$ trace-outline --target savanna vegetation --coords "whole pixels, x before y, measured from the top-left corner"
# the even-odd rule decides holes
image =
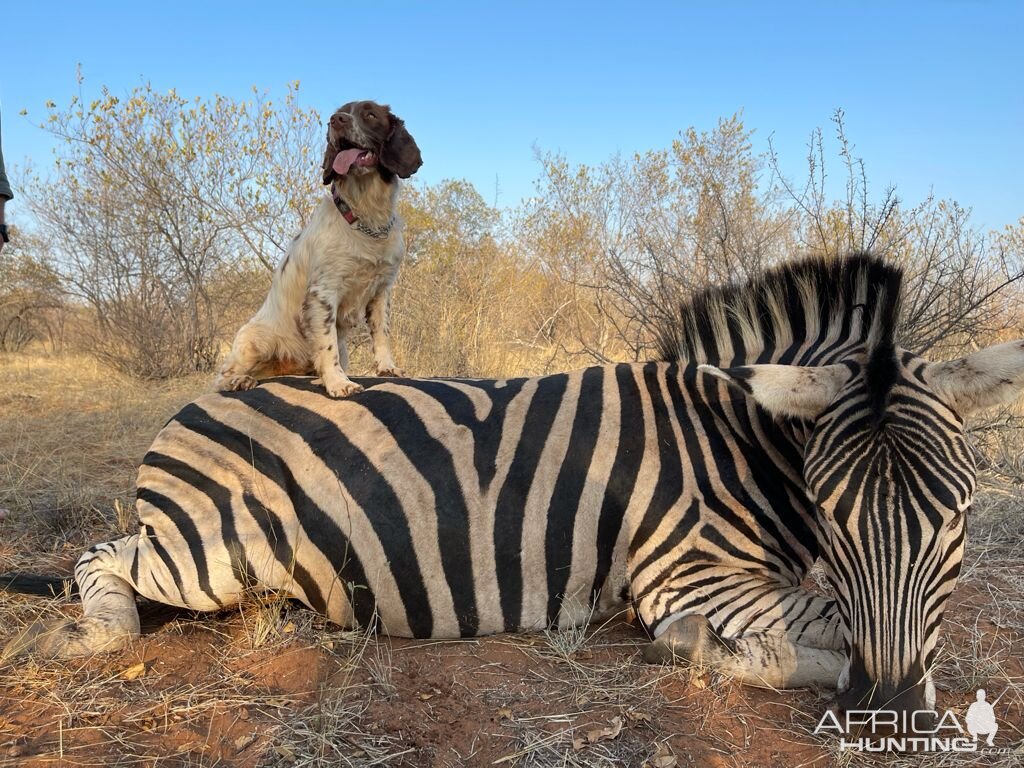
[[[0,570],[68,571],[83,546],[133,528],[133,471],[158,429],[182,404],[210,388],[213,368],[239,325],[263,300],[273,267],[320,197],[321,118],[294,85],[278,100],[256,91],[249,100],[193,99],[147,87],[49,106],[41,127],[61,141],[53,166],[20,169],[13,215],[17,236],[0,253]],[[450,765],[846,765],[898,759],[856,757],[811,734],[828,693],[757,691],[697,670],[652,669],[638,662],[642,631],[625,623],[526,637],[416,644],[339,631],[285,601],[255,601],[226,616],[160,615],[136,648],[107,658],[58,664],[31,659],[0,665],[0,765]],[[401,201],[409,253],[394,295],[392,321],[396,359],[413,375],[486,376],[533,374],[655,355],[655,327],[687,294],[708,284],[742,279],[789,258],[871,250],[906,269],[903,345],[939,360],[994,341],[1024,336],[1024,218],[992,233],[973,224],[968,200],[901,200],[894,189],[875,189],[837,111],[828,125],[809,134],[806,175],[787,179],[774,152],[759,153],[741,113],[665,138],[665,146],[587,166],[540,151],[535,195],[511,208],[498,208],[462,179],[406,186]],[[1012,408],[973,425],[984,481],[973,516],[963,581],[949,612],[939,679],[941,705],[962,713],[982,684],[999,694],[1000,742],[1019,750],[998,759],[1018,760],[1024,725],[1024,489],[1024,423]],[[41,610],[74,612],[74,607],[0,595],[0,638],[33,619]],[[364,342],[352,354],[355,375],[371,369]],[[976,754],[956,760],[1002,765]]]

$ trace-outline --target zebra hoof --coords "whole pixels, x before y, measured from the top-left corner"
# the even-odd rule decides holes
[[[0,654],[0,662],[28,653],[50,658],[68,658],[118,650],[126,646],[139,632],[137,626],[132,633],[131,627],[112,627],[110,623],[93,618],[85,617],[77,621],[37,621],[11,639]]]
[[[645,647],[643,654],[646,662],[654,664],[670,664],[680,660],[696,665],[705,664],[705,652],[718,636],[704,615],[687,615],[678,619],[670,625],[666,631]]]
[[[27,653],[36,653],[46,656],[54,656],[54,646],[61,643],[56,639],[66,634],[72,622],[63,621],[57,622],[36,621],[20,632],[6,644],[0,656],[0,661],[5,661]]]

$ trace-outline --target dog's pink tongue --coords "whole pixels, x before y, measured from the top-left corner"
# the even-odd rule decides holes
[[[357,148],[353,148],[340,151],[336,156],[332,165],[333,170],[338,174],[343,176],[347,174],[350,168],[364,150]]]

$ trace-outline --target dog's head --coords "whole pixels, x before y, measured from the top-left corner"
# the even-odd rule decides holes
[[[334,112],[328,121],[327,142],[323,165],[323,182],[328,185],[337,177],[352,173],[357,175],[378,172],[386,182],[391,182],[396,175],[402,178],[409,178],[422,164],[419,148],[400,118],[393,114],[388,106],[371,101],[357,101],[347,103]]]

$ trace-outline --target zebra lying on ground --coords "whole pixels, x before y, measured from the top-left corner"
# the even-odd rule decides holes
[[[933,707],[932,668],[943,610],[958,576],[976,471],[961,419],[977,409],[1010,400],[1024,387],[1024,341],[1001,344],[948,363],[931,363],[894,345],[901,272],[860,255],[841,261],[791,263],[743,286],[711,290],[695,298],[661,334],[664,359],[517,380],[365,380],[366,392],[336,402],[303,377],[274,379],[251,391],[208,395],[183,408],[159,433],[138,474],[139,533],[88,549],[75,567],[85,618],[52,626],[37,624],[7,647],[65,657],[118,648],[140,634],[135,596],[203,611],[231,606],[250,590],[283,590],[341,625],[370,625],[390,634],[427,639],[564,627],[631,604],[654,639],[644,653],[649,662],[681,657],[755,683],[780,687],[837,686],[847,706],[917,709]],[[800,584],[820,556],[836,598],[817,596]]]

